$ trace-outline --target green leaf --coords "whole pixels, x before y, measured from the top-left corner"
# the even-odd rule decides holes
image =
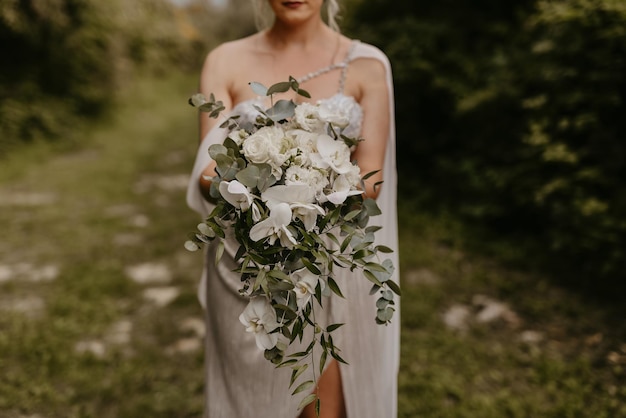
[[[381,170],[375,170],[377,171],[373,171],[366,174],[362,177],[362,180],[366,180],[380,171]]]
[[[375,247],[375,250],[382,253],[393,253],[394,251],[394,250],[386,246],[382,245],[379,245]]]
[[[191,106],[198,107],[208,102],[205,96],[201,93],[198,93],[193,95],[189,98],[189,103]]]
[[[220,144],[214,144],[210,146],[208,150],[210,155],[213,160],[216,160],[217,156],[221,154],[227,155],[228,154],[228,150],[224,145]]]
[[[225,244],[223,240],[220,240],[217,247],[216,251],[215,260],[215,264],[217,265],[221,259],[223,255],[225,247]]]
[[[345,360],[334,351],[331,351],[331,356],[336,360],[344,364],[348,364]]]
[[[346,221],[350,221],[361,213],[361,209],[356,209],[358,210],[354,210],[345,215],[343,219]]]
[[[281,368],[284,367],[289,366],[298,362],[298,360],[296,359],[290,359],[282,362],[277,366],[277,368]]]
[[[363,272],[366,278],[376,285],[381,287],[383,286],[382,284],[376,277],[373,273],[368,270],[363,270]]]
[[[396,295],[401,296],[401,290],[398,284],[392,280],[389,280],[384,283],[396,294]]]
[[[290,118],[294,115],[295,107],[296,106],[294,102],[290,100],[278,100],[271,108],[267,109],[265,113],[269,118],[275,122]]]
[[[344,296],[341,291],[338,285],[335,280],[331,277],[328,277],[327,280],[328,285],[335,294],[342,298],[344,298]]]
[[[377,319],[381,321],[382,322],[389,322],[393,316],[394,310],[394,309],[390,307],[386,307],[385,309],[381,309],[377,311]]]
[[[301,89],[298,88],[297,90],[297,94],[299,95],[310,99],[311,97],[310,93],[308,91]]]
[[[321,275],[321,272],[318,267],[305,257],[302,257],[301,260],[304,265],[308,270],[314,274],[319,275]]]
[[[384,267],[377,263],[369,262],[367,263],[366,263],[364,267],[368,268],[371,271],[375,271],[387,273],[388,271]]]
[[[262,84],[257,82],[250,82],[249,85],[255,94],[259,96],[267,96],[268,89]]]
[[[267,96],[277,93],[283,93],[288,91],[291,87],[291,83],[289,82],[279,82],[269,87],[269,88],[266,93]]]
[[[376,216],[381,214],[382,213],[377,204],[375,200],[370,198],[366,198],[365,200],[364,198],[363,204],[369,216]]]
[[[324,350],[321,355],[320,358],[319,371],[320,375],[323,373],[328,353],[328,351],[326,350]]]
[[[298,386],[296,388],[292,393],[292,395],[302,392],[309,389],[314,386],[314,382],[313,380],[309,380],[302,383]]]
[[[327,328],[327,332],[331,332],[335,330],[344,325],[343,323],[338,323],[330,325]]]
[[[289,282],[290,280],[289,276],[285,273],[283,271],[274,269],[267,272],[267,275],[275,278]],[[292,287],[290,288],[293,288],[293,284]],[[289,290],[291,289],[286,289]]]
[[[311,394],[310,394],[304,398],[303,398],[298,407],[298,411],[299,410],[303,408],[309,404],[317,399],[317,395],[313,393]],[[317,416],[319,416],[319,413],[317,413]]]
[[[376,305],[377,309],[381,310],[386,308],[389,304],[390,302],[384,298],[379,298],[376,303]]]
[[[309,365],[308,363],[301,366],[298,366],[294,367],[292,373],[289,386],[290,388],[299,376],[306,371]]]

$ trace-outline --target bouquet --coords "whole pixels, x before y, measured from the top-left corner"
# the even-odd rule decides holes
[[[259,114],[252,127],[241,128],[237,115],[230,116],[220,127],[228,129],[228,135],[222,144],[211,145],[208,151],[216,164],[217,176],[211,178],[210,195],[217,205],[184,246],[193,252],[212,240],[219,240],[216,263],[223,254],[227,232],[233,234],[240,246],[235,256],[241,280],[240,293],[250,300],[239,318],[246,331],[254,334],[258,348],[264,351],[265,357],[279,367],[292,367],[291,386],[310,365],[321,374],[328,356],[346,364],[333,342],[332,332],[344,324],[338,323],[321,326],[315,319],[315,310],[323,308],[326,297],[343,297],[341,287],[352,283],[337,283],[333,272],[339,268],[362,271],[363,279],[372,282],[371,294],[379,293],[374,319],[377,324],[387,324],[394,314],[394,294],[401,294],[397,284],[390,279],[395,268],[389,259],[381,260],[381,254],[392,252],[390,248],[375,244],[374,233],[381,227],[368,225],[369,217],[381,214],[375,200],[363,196],[364,180],[376,172],[361,176],[359,167],[350,160],[351,152],[360,140],[341,135],[348,122],[347,116],[332,111],[323,104],[302,103],[297,105],[291,100],[274,100],[274,94],[293,90],[296,94],[311,98],[294,78],[267,88],[259,83],[249,83],[256,94],[269,97],[272,106],[266,109],[256,106]],[[189,100],[191,104],[215,117],[225,108],[211,93],[210,99],[198,93]],[[310,338],[304,351],[286,354],[291,343]],[[318,384],[315,377],[297,385],[292,394],[302,392]],[[319,399],[312,393],[301,401],[300,408],[316,400],[319,411]],[[313,331],[304,333],[308,326]]]

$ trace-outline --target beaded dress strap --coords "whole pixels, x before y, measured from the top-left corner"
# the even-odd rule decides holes
[[[344,89],[347,70],[348,65],[352,57],[352,55],[359,41],[352,41],[352,44],[346,56],[343,61],[339,63],[335,63],[323,68],[313,72],[311,72],[297,79],[298,83],[302,83],[310,80],[323,74],[327,73],[336,69],[341,68],[341,74],[339,84],[339,93],[342,93]]]

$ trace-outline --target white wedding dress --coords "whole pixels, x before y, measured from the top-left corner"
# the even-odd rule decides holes
[[[296,408],[305,394],[291,395],[289,388],[290,368],[278,369],[264,358],[264,353],[257,348],[253,334],[246,333],[238,318],[248,302],[239,295],[240,279],[232,270],[236,267],[233,257],[239,247],[235,239],[228,239],[224,256],[219,264],[215,265],[215,245],[208,245],[199,293],[200,301],[206,309],[206,418],[297,418],[300,412]],[[321,322],[347,324],[333,332],[334,342],[349,365],[340,364],[343,389],[348,418],[395,418],[397,414],[397,376],[399,364],[400,319],[398,306],[391,325],[383,326],[375,324],[377,295],[369,296],[370,282],[347,270],[337,270],[336,278],[346,299],[334,298],[325,304]],[[350,119],[350,135],[358,136],[364,114],[354,99],[343,94],[343,82],[347,65],[356,59],[375,59],[383,63],[386,69],[390,101],[389,115],[391,121],[383,169],[383,185],[377,201],[383,214],[371,219],[371,224],[381,225],[383,229],[376,233],[377,243],[393,248],[395,252],[390,255],[396,269],[393,280],[398,281],[398,249],[396,194],[395,134],[391,69],[387,58],[381,51],[370,45],[354,41],[353,48],[343,62],[331,69],[342,69],[340,88],[336,95],[323,101],[328,105],[346,112]],[[203,140],[198,151],[187,194],[187,203],[205,218],[212,209],[212,205],[203,198],[199,190],[198,179],[210,160],[207,149],[211,144],[223,142],[226,130],[215,127]],[[239,103],[231,112],[241,115],[241,120],[253,120],[256,112],[253,100]],[[323,68],[312,76],[327,70]]]

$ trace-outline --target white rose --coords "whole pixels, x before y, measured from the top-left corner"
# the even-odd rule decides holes
[[[316,195],[325,187],[330,183],[325,172],[311,167],[307,168],[298,166],[290,166],[285,173],[285,185],[296,184],[305,184],[311,188],[315,193]]]
[[[322,121],[330,124],[334,126],[342,129],[348,126],[349,122],[349,118],[346,116],[345,112],[334,110],[323,104],[319,104],[317,116]]]
[[[242,147],[243,154],[251,161],[255,163],[268,163],[272,160],[272,156],[279,153],[279,145],[284,135],[284,133],[280,127],[272,126],[264,127],[252,134],[244,140]]]
[[[311,132],[319,131],[323,130],[325,124],[324,121],[320,120],[318,112],[319,106],[308,103],[302,103],[295,108],[295,113],[294,118],[298,126],[304,130]]]

